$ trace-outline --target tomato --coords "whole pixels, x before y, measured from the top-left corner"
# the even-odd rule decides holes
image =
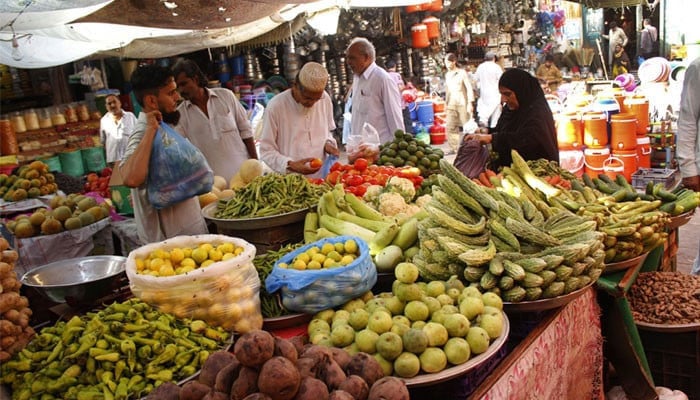
[[[332,172],[337,171],[341,169],[342,165],[340,162],[336,162],[330,167],[330,171]]]
[[[363,197],[366,192],[367,188],[370,185],[366,184],[362,184],[353,188],[354,190],[353,194],[354,194],[359,197]]]
[[[323,165],[323,161],[321,159],[315,158],[309,162],[309,165],[310,167],[315,169],[319,168]]]
[[[108,167],[104,167],[100,173],[100,176],[104,177],[108,177],[112,175],[112,168]]]
[[[368,160],[364,158],[357,158],[354,162],[353,166],[356,170],[361,171],[362,171],[366,170],[369,164]]]
[[[336,170],[329,173],[326,178],[326,182],[330,183],[331,184],[336,184],[341,182],[342,175],[341,171],[340,171],[336,169]]]
[[[411,178],[411,179],[414,184],[414,185],[416,188],[420,187],[424,180],[424,178],[420,175],[416,176]]]
[[[375,178],[377,182],[376,184],[383,186],[385,185],[389,178],[389,175],[382,173],[375,175]]]
[[[349,175],[345,177],[344,183],[349,186],[357,186],[361,185],[364,181],[362,177],[358,175]]]
[[[98,180],[99,178],[99,176],[95,173],[89,173],[87,176],[87,182],[93,182]]]

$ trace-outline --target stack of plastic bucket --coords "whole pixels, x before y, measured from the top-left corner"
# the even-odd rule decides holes
[[[559,156],[560,166],[579,177],[583,176],[584,168],[584,158],[582,136],[583,127],[581,117],[581,115],[577,110],[558,114],[556,123],[557,129],[557,142],[559,150]]]
[[[611,116],[611,141],[610,146],[612,150],[612,157],[621,161],[623,168],[622,173],[628,181],[631,181],[632,174],[637,170],[638,166],[637,143],[637,138],[636,134],[637,124],[636,115],[628,113],[622,113]]]

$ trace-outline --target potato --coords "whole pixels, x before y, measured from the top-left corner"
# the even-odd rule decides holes
[[[262,365],[273,356],[275,346],[273,336],[268,332],[261,330],[254,330],[245,334],[237,340],[234,346],[234,353],[241,364],[248,367],[256,368]]]
[[[318,371],[320,366],[313,358],[302,357],[297,360],[296,365],[301,377],[305,377],[318,378]]]
[[[0,258],[2,262],[10,263],[14,263],[18,258],[19,257],[17,251],[13,250],[3,250]]]
[[[202,384],[210,388],[214,386],[216,380],[217,374],[235,359],[234,355],[227,351],[219,350],[209,355],[202,367],[198,380]]]
[[[295,400],[328,400],[329,396],[329,392],[327,387],[325,383],[318,379],[312,377],[306,376],[302,380],[299,388],[296,395]]]
[[[396,377],[391,376],[379,379],[375,384],[371,386],[368,398],[368,400],[410,400],[410,395],[407,387],[404,381]]]
[[[243,366],[240,370],[239,374],[232,386],[230,392],[230,400],[242,400],[247,396],[258,391],[257,383],[258,379],[258,371],[252,368]]]
[[[229,400],[229,395],[226,393],[221,392],[213,390],[212,390],[201,399],[203,400]]]
[[[7,292],[0,294],[0,314],[3,314],[9,310],[17,308],[17,301],[20,299],[20,295],[16,292]]]
[[[160,385],[150,392],[146,399],[167,400],[179,400],[180,396],[181,388],[176,384],[172,382],[165,382]]]
[[[298,356],[299,355],[304,351],[304,347],[307,343],[307,337],[304,335],[299,335],[291,338],[289,340],[295,347],[297,351]]]
[[[283,338],[275,337],[275,345],[273,355],[276,356],[280,356],[284,357],[288,359],[294,363],[296,363],[298,356],[297,350],[293,343],[288,340]]]
[[[349,393],[357,400],[366,400],[368,396],[369,392],[369,387],[366,382],[362,378],[357,375],[351,375],[346,378],[345,382],[344,380],[337,389],[345,391]]]
[[[6,351],[2,350],[0,350],[0,362],[3,362],[8,360],[12,357],[11,354]]]
[[[349,393],[341,390],[336,390],[332,392],[331,392],[329,396],[329,400],[354,400],[353,396]]]
[[[332,359],[328,359],[326,363],[320,368],[319,373],[319,379],[323,380],[326,384],[330,390],[334,390],[338,388],[346,379],[346,375],[342,368]]]
[[[378,361],[372,356],[366,353],[361,352],[352,356],[350,361],[346,367],[345,371],[347,375],[357,375],[364,379],[370,388],[378,380],[385,376],[382,368]]]
[[[204,384],[196,380],[192,380],[185,383],[182,387],[180,391],[180,400],[201,400],[205,395],[211,391],[211,387]],[[156,396],[154,399],[158,399]]]
[[[316,363],[320,364],[324,364],[328,360],[333,358],[333,354],[330,348],[322,346],[317,345],[313,345],[306,348],[303,353],[301,353],[300,357],[312,358]]]
[[[267,394],[274,400],[290,400],[294,398],[299,388],[301,380],[299,372],[294,363],[285,357],[275,356],[263,364],[257,382],[260,392]]]
[[[237,359],[236,360],[235,355],[233,361],[223,368],[217,373],[213,387],[215,391],[226,393],[227,395],[230,394],[231,386],[238,376],[241,366]]]
[[[343,370],[345,369],[347,365],[350,361],[351,357],[349,353],[343,349],[334,347],[331,350],[333,357],[333,358]]]

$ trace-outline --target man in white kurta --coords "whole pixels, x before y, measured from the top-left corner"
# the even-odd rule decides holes
[[[489,51],[485,56],[485,61],[478,66],[475,72],[475,77],[479,93],[476,110],[478,115],[478,122],[481,127],[495,127],[497,121],[500,115],[501,108],[500,99],[501,97],[498,86],[498,82],[503,72],[502,67],[495,62],[495,54]]]
[[[293,87],[277,95],[270,100],[264,113],[260,150],[261,158],[270,168],[279,173],[296,172],[315,178],[321,177],[320,167],[311,162],[315,159],[324,160],[328,154],[338,156],[337,144],[331,132],[336,128],[333,116],[333,107],[330,97],[325,90],[328,74],[324,67],[314,62],[309,62],[302,67]]]
[[[100,139],[102,144],[105,148],[106,162],[111,164],[122,159],[130,136],[134,130],[137,122],[136,116],[131,112],[123,110],[121,102],[117,95],[111,94],[105,98],[105,104],[108,112],[100,119]]]
[[[258,159],[254,141],[253,132],[245,110],[232,91],[224,88],[206,88],[206,78],[194,61],[190,60],[181,60],[173,67],[179,92],[186,99],[177,107],[180,114],[180,119],[175,129],[194,144],[203,153],[215,175],[223,177],[228,181],[237,173],[242,163],[249,158]]]
[[[351,42],[346,51],[347,62],[353,72],[353,97],[351,116],[351,132],[358,135],[361,131],[365,122],[373,126],[379,134],[380,143],[385,143],[393,140],[395,130],[405,130],[402,109],[402,99],[397,84],[385,70],[375,64],[375,49],[371,42],[363,38],[355,38]]]

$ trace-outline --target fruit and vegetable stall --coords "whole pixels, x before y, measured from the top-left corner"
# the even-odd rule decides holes
[[[34,209],[4,218],[11,240],[0,239],[0,337],[0,383],[13,399],[314,399],[511,398],[516,392],[535,398],[599,398],[603,397],[605,359],[642,375],[641,392],[654,384],[653,348],[646,357],[637,326],[696,326],[700,323],[696,278],[656,275],[670,231],[689,217],[700,202],[700,193],[653,184],[639,192],[621,176],[574,176],[543,160],[526,161],[515,151],[512,166],[470,179],[444,158],[442,151],[398,132],[394,141],[382,146],[378,165],[361,158],[350,164],[336,163],[324,180],[310,180],[296,174],[278,175],[250,165],[234,177],[217,177],[211,192],[199,198],[213,234],[179,237],[141,245],[119,258],[118,266],[87,278],[83,261],[93,255],[15,269],[24,252],[35,251],[27,240],[71,235],[115,216],[110,201],[83,194],[55,195]],[[54,178],[38,162],[1,179],[5,193],[45,186]],[[609,332],[615,318],[629,316],[628,335]],[[623,348],[631,350],[635,364],[616,358]],[[686,300],[660,306],[656,296]],[[624,343],[611,351],[603,342]]]

